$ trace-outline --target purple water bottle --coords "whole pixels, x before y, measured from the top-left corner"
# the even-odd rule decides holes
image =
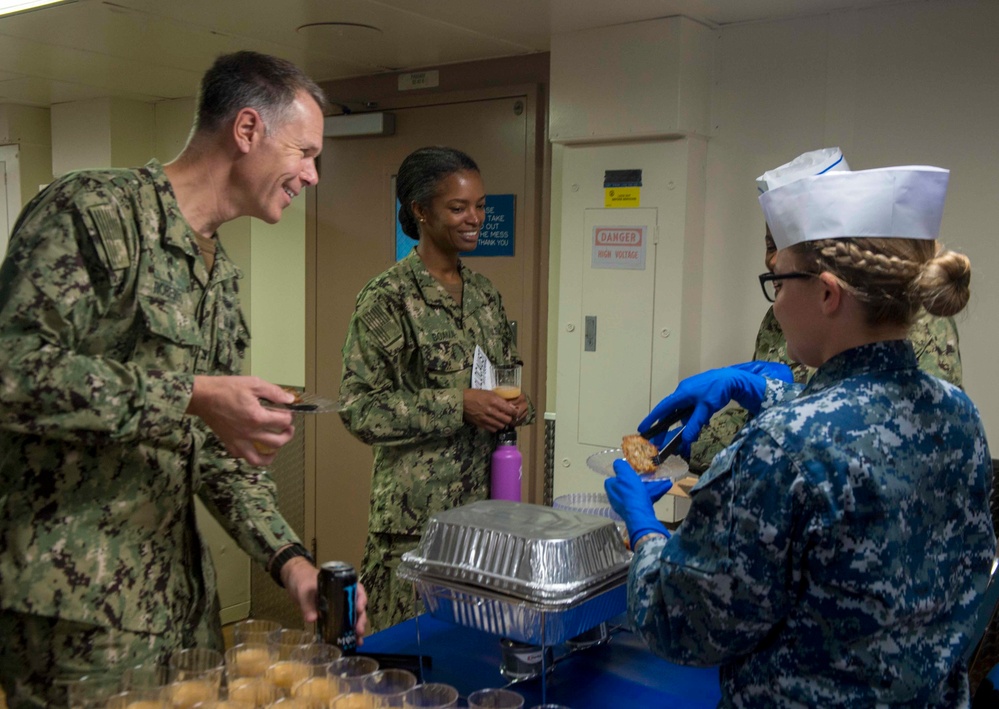
[[[517,438],[516,431],[512,428],[501,431],[498,436],[497,446],[492,455],[491,468],[490,498],[507,500],[519,502],[521,498],[522,457],[517,447]]]

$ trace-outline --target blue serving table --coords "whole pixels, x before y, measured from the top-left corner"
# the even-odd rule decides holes
[[[696,668],[677,665],[655,657],[639,637],[626,630],[613,630],[609,643],[570,653],[564,645],[554,647],[555,667],[544,686],[545,702],[562,704],[575,709],[629,709],[633,707],[662,707],[682,709],[707,709],[716,707],[720,699],[718,668]],[[509,683],[499,672],[502,654],[498,636],[438,620],[423,614],[418,620],[410,620],[384,630],[365,639],[362,652],[430,655],[433,666],[424,672],[424,681],[450,683],[464,697],[476,689],[505,686]],[[542,703],[542,686],[539,678],[513,684],[510,688],[525,696],[525,709]],[[624,624],[623,616],[608,625]]]

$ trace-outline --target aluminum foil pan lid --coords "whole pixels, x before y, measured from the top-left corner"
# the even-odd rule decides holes
[[[418,547],[403,556],[403,563],[420,574],[481,586],[529,600],[549,600],[578,593],[627,572],[631,556],[622,543],[616,527],[610,519],[537,505],[499,500],[485,500],[438,513],[429,522]]]

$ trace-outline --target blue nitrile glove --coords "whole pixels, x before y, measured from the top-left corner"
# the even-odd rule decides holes
[[[647,431],[655,422],[682,409],[694,407],[693,413],[686,420],[678,453],[689,460],[691,444],[696,441],[701,429],[710,419],[712,415],[734,400],[754,415],[759,411],[766,391],[766,379],[763,375],[745,371],[743,364],[736,366],[709,370],[682,380],[673,393],[662,400],[638,426],[638,432]],[[756,367],[757,363],[746,363]]]
[[[628,531],[631,548],[635,548],[639,539],[651,533],[659,533],[669,537],[669,533],[654,514],[653,503],[662,497],[672,486],[672,481],[666,480],[643,481],[625,459],[617,459],[613,464],[616,475],[605,480],[604,485],[611,506],[625,522]]]
[[[752,361],[731,365],[731,367],[755,374],[761,375],[767,378],[782,381],[786,383],[793,383],[794,379],[793,372],[789,366],[780,362],[774,362],[762,360],[752,360]]]

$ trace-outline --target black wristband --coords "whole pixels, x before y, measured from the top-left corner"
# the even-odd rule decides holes
[[[305,547],[300,544],[292,544],[279,552],[273,559],[270,566],[270,575],[278,586],[285,588],[281,578],[281,570],[286,563],[293,558],[298,557],[305,557],[310,563],[315,564],[314,559]]]

